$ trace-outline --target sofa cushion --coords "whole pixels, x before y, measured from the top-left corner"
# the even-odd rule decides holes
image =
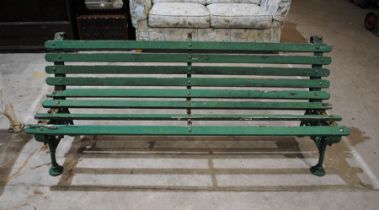
[[[162,3],[198,3],[204,5],[206,5],[206,1],[208,0],[152,0],[153,4]]]
[[[210,28],[210,17],[208,9],[203,5],[196,3],[158,3],[154,4],[149,14],[148,23],[150,27],[162,27],[169,28],[167,27],[182,28]]]
[[[222,3],[218,4],[211,4],[207,6],[210,13],[211,19],[211,28],[244,28],[248,29],[255,28],[270,28],[272,24],[272,15],[259,6],[254,4],[233,4]]]
[[[262,0],[206,0],[206,4],[209,5],[207,4],[222,3],[240,3],[253,4],[260,5],[261,1]],[[172,0],[175,1],[177,0]]]

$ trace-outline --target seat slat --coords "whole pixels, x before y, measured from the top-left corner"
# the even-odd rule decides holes
[[[190,55],[186,53],[49,53],[45,55],[46,61],[53,62],[63,61],[64,62],[182,62],[203,63],[257,63],[280,64],[311,64],[326,65],[331,63],[331,57],[313,56],[296,56],[274,55],[256,55],[234,54],[213,54],[209,53],[205,54],[194,53]]]
[[[46,72],[50,74],[124,74],[188,74],[188,66],[124,66],[104,65],[90,66],[80,65],[76,66],[64,65],[60,65],[56,66],[46,66]],[[270,76],[295,76],[324,77],[328,76],[330,72],[328,69],[320,68],[321,69],[313,68],[306,68],[262,67],[235,67],[213,66],[191,66],[191,74],[200,74],[223,75],[247,75]]]
[[[234,90],[220,89],[216,90],[208,89],[194,89],[190,90],[180,89],[69,89],[60,91],[47,95],[50,97],[79,97],[83,98],[100,97],[147,97],[156,98],[160,97],[167,98],[189,98],[187,97],[196,98],[240,98],[263,99],[320,99],[322,100],[329,99],[330,94],[324,91],[269,91],[247,90]]]
[[[330,127],[332,126],[311,126],[295,127],[273,126],[269,126],[265,127],[261,126],[194,126],[190,127],[184,126],[122,126],[112,125],[104,126],[88,125],[74,126],[50,125],[49,127],[45,127],[37,125],[31,125],[26,130],[27,133],[33,134],[56,135],[165,135],[204,136],[345,136],[350,134],[350,130],[346,127],[340,126]]]
[[[45,43],[45,47],[49,49],[76,50],[130,50],[134,49],[151,50],[202,50],[207,51],[212,50],[227,51],[236,51],[255,52],[253,51],[268,52],[278,51],[285,52],[330,52],[332,48],[330,45],[324,44],[304,44],[282,43],[262,43],[242,42],[240,43],[236,42],[232,43],[222,42],[218,42],[178,41],[160,41],[150,42],[146,41],[102,40],[93,40],[89,41],[81,40],[66,40],[62,41],[56,40],[50,40]]]
[[[153,108],[182,109],[186,108],[199,109],[265,109],[288,110],[320,109],[330,109],[331,105],[327,103],[313,102],[247,102],[243,101],[241,102],[219,101],[193,101],[189,102],[185,101],[161,101],[143,100],[139,101],[133,100],[46,100],[42,103],[45,108],[116,108]]]
[[[236,78],[194,78],[188,79],[183,77],[171,78],[135,77],[130,77],[126,78],[118,77],[96,78],[90,77],[51,77],[46,79],[47,85],[60,85],[83,86],[190,86],[213,87],[278,87],[301,88],[325,88],[329,87],[329,81],[327,80],[292,79],[258,79]]]
[[[35,116],[36,119],[60,119],[83,120],[181,120],[185,121],[189,119],[194,120],[221,120],[254,121],[324,121],[340,121],[342,117],[335,115],[301,115],[279,114],[256,114],[252,115],[244,114],[193,114],[189,115],[183,114],[91,114],[73,113],[69,114],[59,113],[37,113]]]

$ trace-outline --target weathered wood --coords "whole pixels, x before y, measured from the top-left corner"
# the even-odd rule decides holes
[[[194,63],[258,63],[281,64],[315,64],[326,65],[331,63],[331,57],[307,56],[292,56],[272,55],[228,54],[192,53],[190,56],[186,53],[49,53],[45,55],[46,61],[52,62],[56,61],[73,62],[172,62],[177,63],[191,61]]]
[[[146,100],[74,100],[46,100],[41,104],[46,108],[101,108],[105,109],[110,108],[118,108],[122,109],[133,108],[156,108],[179,109],[187,108],[198,109],[265,109],[269,110],[273,109],[282,110],[293,110],[316,109],[330,109],[331,105],[327,103],[313,102],[249,102],[243,101],[239,102],[221,101],[193,101],[189,103],[186,101],[176,101]]]
[[[290,127],[268,126],[266,127],[260,126],[193,126],[190,128],[186,126],[124,126],[112,125],[102,126],[92,125],[70,126],[54,125],[53,127],[33,126],[26,129],[28,133],[51,135],[162,135],[167,136],[171,135],[196,136],[272,136],[336,136],[349,135],[349,129],[345,127],[341,126],[332,127],[328,126],[295,127]]]
[[[69,77],[63,78],[51,77],[46,79],[47,85],[56,85],[79,86],[188,86],[211,87],[278,87],[301,88],[310,88],[314,87],[321,88],[325,88],[329,87],[329,81],[327,80],[292,79],[256,79],[234,78],[193,78],[189,79],[182,77],[165,78],[147,77],[110,77],[104,78],[82,77]]]
[[[73,74],[158,74],[187,74],[187,66],[154,66],[156,65],[148,66],[140,66],[132,65],[128,66],[106,65],[67,65],[63,66],[46,66],[46,72],[50,74],[58,73]],[[221,75],[247,75],[270,76],[316,76],[325,77],[329,76],[330,70],[322,68],[318,69],[312,68],[280,67],[244,67],[236,66],[232,67],[224,66],[191,66],[191,74],[198,74]]]
[[[52,162],[51,175],[60,175],[64,168],[59,166],[55,157],[55,149],[63,135],[155,135],[168,136],[172,135],[195,136],[310,136],[316,143],[320,155],[318,164],[310,169],[312,173],[319,176],[324,174],[323,163],[326,146],[339,142],[342,136],[350,135],[350,130],[346,127],[337,125],[335,121],[342,121],[339,115],[327,115],[326,110],[331,109],[331,105],[323,102],[331,97],[324,88],[329,88],[329,81],[323,77],[329,76],[330,71],[322,66],[331,63],[331,58],[322,54],[331,51],[331,46],[323,43],[320,37],[312,37],[312,44],[256,43],[245,43],[174,41],[117,41],[113,40],[83,41],[63,40],[62,36],[57,36],[56,40],[46,42],[46,46],[50,52],[46,54],[46,60],[55,64],[46,67],[46,72],[51,75],[45,81],[54,87],[55,92],[48,94],[49,99],[42,102],[43,107],[50,108],[49,113],[37,113],[35,117],[48,124],[31,125],[25,129],[27,133],[34,134],[36,139],[49,145]],[[198,126],[192,121],[299,121],[299,126],[251,126],[247,123],[242,126]],[[133,121],[131,120],[153,121],[188,121],[186,126],[171,125],[159,126],[111,125],[113,121]],[[85,120],[110,121],[105,125],[73,125],[74,120]],[[138,114],[129,110],[125,113],[123,109],[149,109],[154,114]],[[233,111],[248,110],[250,114],[219,113],[225,109]],[[288,114],[287,110],[306,110],[306,115]],[[274,110],[273,114],[257,114],[252,110]],[[87,111],[84,113],[70,113],[71,107]],[[114,109],[112,113],[100,113],[108,109]],[[127,51],[139,48],[144,51]],[[167,114],[161,113],[161,109],[166,109]],[[208,110],[218,110],[218,114]],[[203,112],[198,115],[194,110]],[[294,64],[285,66],[279,64]]]
[[[67,89],[67,90],[55,92],[51,94],[48,94],[48,97],[61,97],[84,98],[104,97],[105,98],[127,98],[125,97],[135,98],[141,97],[148,98],[185,98],[189,97],[194,98],[237,98],[260,99],[323,99],[321,100],[329,99],[330,94],[324,91],[303,91],[299,90],[287,91],[270,91],[248,90],[212,89],[194,89],[190,90],[180,89]]]
[[[324,44],[312,44],[314,45],[306,44],[282,43],[261,43],[243,42],[239,43],[217,42],[176,41],[157,41],[153,42],[149,41],[103,40],[93,40],[89,41],[83,40],[66,40],[64,41],[50,40],[45,43],[46,48],[54,50],[131,50],[135,49],[150,50],[185,50],[189,49],[196,50],[202,50],[206,51],[213,50],[232,52],[239,51],[252,52],[256,51],[263,52],[271,52],[275,51],[288,52],[330,52],[332,48],[330,45]]]
[[[74,113],[70,114],[54,113],[37,113],[35,116],[36,119],[60,119],[83,120],[189,120],[187,119],[196,120],[218,120],[216,121],[222,120],[253,121],[317,121],[323,121],[321,122],[330,121],[340,121],[342,117],[335,115],[310,115],[270,114],[257,114],[253,115],[243,114],[190,114],[192,115],[184,114],[92,114]]]

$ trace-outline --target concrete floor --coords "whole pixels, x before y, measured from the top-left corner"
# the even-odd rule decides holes
[[[283,41],[303,41],[312,34],[321,34],[325,41],[333,45],[331,75],[333,113],[341,114],[344,118],[342,124],[352,128],[352,135],[344,139],[342,143],[328,149],[326,166],[327,176],[320,178],[309,175],[307,168],[317,160],[316,150],[309,140],[289,138],[279,139],[269,138],[253,140],[249,138],[209,138],[188,142],[186,138],[176,138],[142,137],[134,138],[126,144],[119,138],[102,138],[97,140],[95,146],[85,139],[65,138],[59,146],[58,161],[65,164],[66,172],[60,177],[48,177],[49,155],[46,147],[35,141],[30,136],[10,134],[6,131],[8,125],[6,119],[0,116],[0,209],[109,209],[232,209],[378,209],[379,201],[379,169],[378,160],[379,112],[376,108],[378,103],[379,75],[376,71],[379,65],[379,38],[364,29],[362,21],[367,11],[354,6],[347,0],[310,0],[306,1],[294,0],[283,36]],[[33,114],[40,109],[40,101],[49,88],[44,83],[44,65],[43,54],[1,54],[0,59],[0,70],[7,88],[7,99],[13,102],[20,118],[27,123],[33,122]]]

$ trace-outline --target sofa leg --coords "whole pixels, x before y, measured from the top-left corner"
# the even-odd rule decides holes
[[[321,137],[320,141],[316,145],[318,146],[319,154],[319,158],[318,163],[314,166],[310,168],[310,170],[313,175],[320,176],[320,177],[325,175],[325,171],[323,165],[327,143],[324,137]]]
[[[58,164],[56,160],[56,149],[60,141],[60,138],[57,138],[53,136],[50,136],[48,139],[47,143],[49,147],[51,159],[52,166],[51,167],[49,170],[49,174],[52,176],[57,176],[63,173],[63,167]]]

